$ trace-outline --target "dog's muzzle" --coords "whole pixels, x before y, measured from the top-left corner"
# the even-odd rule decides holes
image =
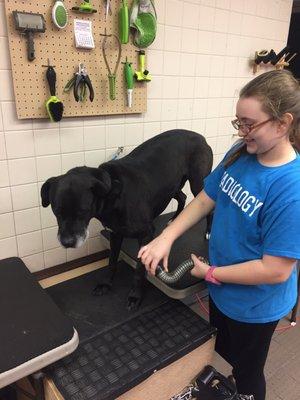
[[[71,236],[69,235],[60,235],[62,234],[58,233],[58,239],[62,246],[66,248],[78,248],[82,246],[86,241],[89,235],[89,231],[86,229],[84,233]]]

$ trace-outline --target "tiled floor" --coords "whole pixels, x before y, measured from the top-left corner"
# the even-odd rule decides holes
[[[267,400],[300,400],[300,317],[297,326],[287,329],[282,329],[282,327],[290,327],[289,320],[285,319],[280,322],[279,330],[273,335],[269,355],[266,366],[265,372],[267,383]],[[231,373],[230,365],[215,352],[212,364],[217,370],[227,376]],[[198,303],[191,306],[200,315],[207,320],[207,316]],[[204,298],[204,305],[208,306]]]

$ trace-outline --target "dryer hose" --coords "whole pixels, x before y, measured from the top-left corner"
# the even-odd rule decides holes
[[[162,281],[167,284],[171,284],[175,283],[181,279],[185,273],[189,271],[194,267],[194,263],[192,259],[187,259],[187,260],[181,263],[175,270],[171,272],[166,272],[161,266],[157,266],[155,275]],[[203,257],[199,257],[200,261],[204,262],[204,263],[208,264],[208,261]]]

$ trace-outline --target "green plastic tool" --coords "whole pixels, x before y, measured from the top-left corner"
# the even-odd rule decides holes
[[[58,29],[63,29],[67,26],[68,20],[68,13],[65,6],[63,1],[59,0],[56,0],[52,10],[52,20],[55,25]]]
[[[133,76],[134,78],[134,73],[132,67],[132,63],[128,62],[126,56],[126,62],[122,63],[124,64],[124,76],[126,84],[127,90],[127,106],[131,108],[132,106],[132,98],[134,83]]]
[[[48,67],[46,73],[46,77],[49,85],[50,95],[51,95],[48,99],[45,104],[46,109],[49,117],[52,122],[58,122],[62,119],[64,108],[63,104],[60,99],[56,96],[56,73],[53,66],[50,65],[50,61],[48,59]]]
[[[140,48],[145,48],[152,44],[155,39],[157,31],[157,16],[154,4],[154,0],[133,0],[131,5],[130,12],[129,22],[131,27],[133,31],[133,41],[134,45]]]
[[[72,11],[83,13],[95,13],[98,11],[92,7],[89,0],[84,0],[80,5],[79,7],[72,7]]]
[[[139,55],[139,70],[137,71],[135,71],[135,77],[137,81],[144,81],[148,82],[152,80],[152,76],[150,75],[148,70],[145,69],[145,52],[144,50],[140,50],[138,51]]]
[[[127,44],[129,40],[129,16],[128,5],[127,0],[122,0],[121,7],[119,11],[119,38],[122,44]]]

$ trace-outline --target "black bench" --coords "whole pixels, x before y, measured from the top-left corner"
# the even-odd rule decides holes
[[[71,322],[60,310],[31,274],[21,259],[15,257],[6,259],[0,260],[0,313],[1,317],[0,342],[0,389],[9,385],[26,376],[33,374],[38,399],[44,399],[42,380],[43,375],[39,371],[44,367],[62,358],[74,351],[79,342],[77,333]]]

